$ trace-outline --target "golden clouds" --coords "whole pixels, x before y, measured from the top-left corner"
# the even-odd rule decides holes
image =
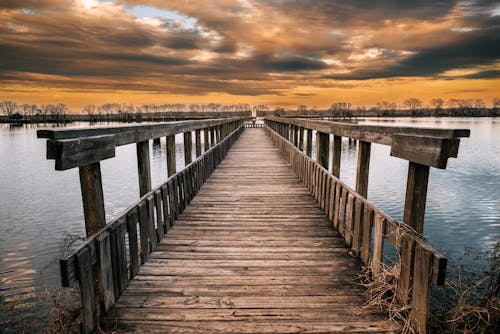
[[[498,92],[500,44],[499,18],[489,1],[471,1],[466,5],[453,1],[381,1],[370,3],[355,0],[349,2],[318,0],[270,1],[230,0],[221,1],[173,0],[168,2],[157,0],[102,1],[94,0],[44,0],[3,1],[0,7],[0,95],[12,98],[26,96],[25,91],[36,92],[40,99],[49,99],[55,91],[75,105],[79,98],[85,104],[106,95],[107,100],[139,99],[169,102],[204,102],[208,96],[215,102],[261,102],[284,105],[295,105],[299,102],[325,107],[335,99],[350,100],[356,104],[369,104],[381,99],[403,100],[410,95],[431,96],[426,88],[432,86],[434,95],[466,94],[467,89],[488,99]]]

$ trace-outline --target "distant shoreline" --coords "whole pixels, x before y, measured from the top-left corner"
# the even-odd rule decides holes
[[[252,118],[252,111],[239,111],[237,112],[172,112],[138,113],[100,114],[72,114],[22,115],[17,113],[13,115],[9,116],[4,115],[0,116],[0,123],[21,124],[53,123],[58,124],[63,124],[77,122],[89,122],[93,123],[108,122],[121,122],[125,123],[174,121],[197,119],[239,117]],[[388,110],[309,110],[305,111],[289,110],[259,111],[253,114],[258,117],[273,116],[290,117],[313,118],[345,119],[356,118],[391,118],[410,117],[414,118],[431,117],[441,117],[445,118],[454,117],[468,117],[472,118],[491,117],[496,117],[500,116],[500,108],[469,109],[465,110],[455,109]]]

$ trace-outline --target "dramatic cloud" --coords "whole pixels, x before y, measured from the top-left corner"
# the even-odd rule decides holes
[[[409,1],[387,0],[368,2],[359,0],[347,1],[315,0],[207,0],[115,0],[5,0],[0,3],[0,89],[5,92],[32,90],[45,87],[69,93],[73,91],[133,91],[171,96],[200,96],[214,94],[254,97],[263,96],[272,103],[272,96],[319,100],[329,89],[354,90],[361,85],[366,89],[373,85],[372,80],[409,80],[413,78],[453,80],[472,83],[481,80],[498,80],[500,71],[500,7],[496,1]],[[452,90],[442,87],[443,93]]]

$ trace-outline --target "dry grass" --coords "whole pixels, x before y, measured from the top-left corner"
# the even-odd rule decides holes
[[[493,251],[482,261],[490,261],[490,266],[480,277],[468,275],[451,275],[444,288],[440,288],[440,296],[433,299],[430,327],[432,333],[462,333],[466,334],[473,333],[500,333],[500,305],[498,297],[500,290],[500,242]],[[364,268],[361,278],[362,284],[366,289],[367,298],[366,308],[376,309],[387,313],[391,319],[398,321],[402,326],[402,333],[417,333],[412,327],[410,321],[411,305],[406,304],[396,293],[397,283],[400,276],[400,262],[390,266],[382,264],[379,275],[373,276],[369,266]]]

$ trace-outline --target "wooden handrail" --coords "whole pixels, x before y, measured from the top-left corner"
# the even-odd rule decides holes
[[[316,145],[318,152],[316,162],[310,157],[312,149],[312,129],[304,126],[303,122],[291,119],[279,119],[274,117],[265,119],[266,130],[282,153],[289,161],[300,180],[306,185],[328,217],[332,224],[344,237],[347,244],[370,270],[373,276],[378,276],[383,262],[384,240],[390,242],[396,249],[400,267],[400,275],[397,280],[396,294],[411,308],[410,317],[414,329],[420,333],[426,333],[429,314],[430,290],[432,281],[442,286],[445,281],[447,260],[444,256],[430,246],[422,237],[423,224],[423,213],[425,209],[425,192],[415,187],[424,184],[426,189],[428,175],[417,175],[409,179],[405,208],[405,223],[398,222],[383,212],[366,199],[369,162],[370,142],[359,141],[356,190],[349,187],[338,178],[340,163],[336,166],[334,160],[332,174],[328,170],[328,159],[323,156],[329,147],[329,138],[319,130]],[[335,135],[332,146],[335,156],[340,150],[340,138],[345,132],[332,131]],[[468,135],[468,130],[443,130],[442,134]],[[410,163],[409,175],[422,172],[421,165]],[[304,137],[304,129],[307,129],[307,142],[306,153],[300,143],[300,137]],[[422,230],[416,231],[410,223],[420,221],[422,225],[416,226]],[[426,128],[423,132],[439,134]],[[411,129],[415,134],[419,130]],[[430,166],[423,166],[426,171]],[[336,124],[329,127],[333,130]],[[325,130],[326,126],[320,129]]]
[[[428,180],[430,167],[445,169],[449,157],[457,157],[460,140],[459,137],[467,137],[471,134],[469,129],[448,129],[390,126],[384,126],[362,125],[329,121],[297,118],[265,117],[265,123],[277,133],[302,151],[303,149],[304,131],[307,131],[306,154],[311,157],[312,147],[312,132],[316,130],[316,156],[319,164],[328,170],[330,158],[332,163],[332,174],[339,178],[340,174],[341,150],[341,138],[345,137],[359,141],[358,158],[356,180],[356,191],[366,198],[368,194],[369,165],[371,148],[371,142],[391,146],[391,156],[398,157],[409,161],[406,196],[404,211],[404,222],[419,233],[423,233]],[[333,133],[333,144],[330,152],[330,137]]]
[[[70,251],[60,260],[62,286],[79,286],[82,305],[82,333],[92,333],[97,326],[99,315],[106,313],[126,288],[129,281],[139,272],[139,266],[147,261],[150,253],[155,250],[158,243],[169,230],[173,227],[178,216],[201,188],[201,186],[220,163],[243,130],[243,120],[237,119],[227,123],[211,122],[212,130],[219,133],[217,142],[212,141],[210,147],[202,154],[197,150],[197,158],[193,161],[188,161],[184,169],[177,173],[169,168],[169,177],[166,182],[151,189],[148,141],[137,142],[138,169],[141,197],[116,218],[106,224],[105,220],[99,162],[79,167],[87,234],[87,239]],[[174,135],[170,135],[171,143],[167,140],[167,150],[173,150]],[[186,138],[191,138],[191,132],[184,132]],[[185,155],[191,157],[191,147]],[[197,145],[201,145],[196,135]]]

